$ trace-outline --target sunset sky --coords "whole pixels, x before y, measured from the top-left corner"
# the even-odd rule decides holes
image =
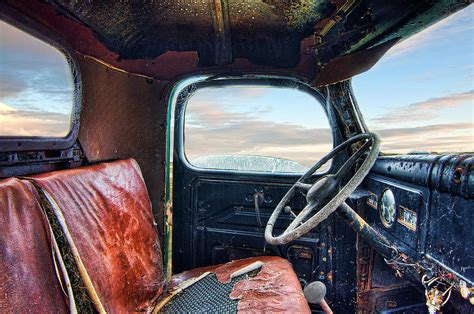
[[[15,135],[26,136],[30,135],[47,136],[66,136],[70,129],[70,115],[74,88],[70,74],[69,66],[63,56],[57,50],[5,23],[0,20],[0,135]]]
[[[474,10],[472,5],[467,8],[436,24],[411,38],[396,45],[369,71],[353,78],[353,87],[359,105],[369,129],[380,134],[383,140],[382,151],[390,153],[406,153],[412,151],[426,151],[447,152],[474,151]],[[275,156],[294,160],[309,165],[330,149],[331,138],[327,121],[320,107],[310,96],[298,91],[264,88],[234,88],[230,89],[201,91],[191,101],[187,111],[186,152],[190,159],[209,154],[249,154]],[[69,122],[74,88],[67,63],[59,52],[1,21],[0,23],[0,135],[34,135],[65,136],[69,130]]]

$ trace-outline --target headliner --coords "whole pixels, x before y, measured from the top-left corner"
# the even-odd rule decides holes
[[[46,25],[64,39],[79,53],[99,59],[115,67],[131,72],[168,80],[194,72],[212,72],[216,73],[245,72],[298,75],[316,86],[325,85],[346,79],[369,69],[391,46],[468,5],[470,0],[415,1],[395,0],[372,1],[368,0],[256,0],[252,1],[230,0],[201,0],[117,1],[113,4],[101,1],[72,1],[52,0],[48,3],[34,2],[23,0],[7,0],[10,5],[25,14]]]

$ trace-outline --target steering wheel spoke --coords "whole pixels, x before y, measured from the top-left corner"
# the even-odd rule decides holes
[[[309,204],[308,204],[300,212],[290,224],[287,228],[286,231],[291,231],[303,223],[304,219],[310,214],[313,209],[311,208],[310,208]]]
[[[286,244],[302,236],[310,231],[322,222],[344,202],[363,180],[372,167],[379,153],[380,141],[377,135],[372,133],[362,133],[347,140],[336,147],[313,166],[293,185],[277,206],[268,221],[265,231],[265,239],[270,244],[277,245]],[[283,233],[277,236],[273,236],[273,227],[277,219],[284,208],[294,196],[297,189],[306,192],[306,197],[307,205],[296,216]],[[321,166],[338,154],[354,144],[363,141],[364,141],[360,148],[348,158],[335,174],[327,174],[321,177],[312,184],[306,183]],[[343,178],[353,167],[356,163],[367,151],[368,153],[362,164],[355,172],[351,178],[343,186]]]
[[[295,187],[296,187],[306,192],[310,190],[312,186],[312,184],[305,183],[298,181],[295,183]]]

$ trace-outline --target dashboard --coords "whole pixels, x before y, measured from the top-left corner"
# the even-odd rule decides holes
[[[474,300],[474,245],[472,241],[474,237],[474,157],[471,153],[462,155],[413,155],[380,157],[365,180],[363,186],[366,192],[361,212],[365,220],[395,246],[403,258],[403,265],[411,265],[412,272],[418,275],[420,280],[428,278],[439,278],[449,285],[459,290],[464,298]],[[403,267],[406,271],[411,267]]]
[[[366,184],[369,196],[366,199],[364,212],[366,221],[378,231],[398,247],[400,251],[413,258],[420,259],[424,251],[426,240],[426,223],[428,208],[428,190],[398,183],[378,175],[370,175],[366,180]]]

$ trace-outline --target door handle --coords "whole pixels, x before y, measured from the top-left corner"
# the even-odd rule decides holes
[[[257,225],[260,227],[264,226],[263,225],[261,219],[260,210],[259,206],[264,200],[264,193],[262,192],[255,192],[254,195],[254,204],[256,216]]]

